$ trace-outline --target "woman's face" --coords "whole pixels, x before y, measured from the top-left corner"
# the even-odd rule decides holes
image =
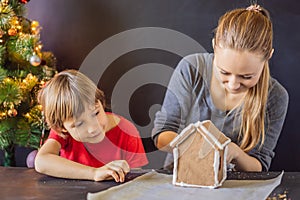
[[[240,94],[246,92],[250,88],[257,84],[262,72],[264,65],[266,61],[260,56],[256,54],[245,51],[238,51],[226,48],[215,47],[214,61],[213,62],[214,68],[214,72],[215,76],[220,83],[225,89],[228,93],[233,94]]]
[[[104,139],[105,135],[105,132],[108,124],[108,120],[105,112],[100,101],[95,105],[87,105],[85,106],[85,110],[79,117],[75,118],[71,118],[67,120],[63,123],[64,127],[70,134],[74,139],[81,142],[96,143],[100,142]]]

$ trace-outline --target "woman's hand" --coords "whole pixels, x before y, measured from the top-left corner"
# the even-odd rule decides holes
[[[235,164],[238,159],[239,153],[242,151],[239,146],[238,147],[235,143],[231,142],[228,145],[228,149],[226,161],[227,165],[230,163]]]
[[[172,131],[163,131],[165,132],[161,132],[157,137],[158,137],[157,139],[157,143],[156,145],[159,150],[172,153],[173,151],[174,150],[170,147],[169,143],[170,145],[170,143],[178,134]]]
[[[109,163],[102,167],[98,168],[95,169],[95,174],[94,179],[95,181],[110,180],[114,179],[117,182],[124,182],[126,174],[130,171],[130,168],[128,164],[125,160],[117,160]]]
[[[260,171],[262,170],[262,166],[259,160],[254,157],[250,156],[246,153],[236,144],[232,142],[231,141],[228,145],[228,149],[227,156],[226,160],[227,164],[231,163],[235,165],[235,170],[240,171]]]

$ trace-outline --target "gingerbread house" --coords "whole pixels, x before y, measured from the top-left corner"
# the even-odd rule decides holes
[[[174,159],[173,182],[174,185],[191,187],[196,187],[215,188],[221,186],[224,181],[225,181],[227,173],[226,163],[227,149],[230,139],[217,129],[211,121],[208,120],[191,124],[184,129],[170,144],[173,149]]]

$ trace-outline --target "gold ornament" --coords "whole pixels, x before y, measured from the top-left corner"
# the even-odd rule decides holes
[[[4,7],[8,5],[9,4],[9,0],[1,0],[1,3]]]
[[[17,34],[17,30],[15,28],[11,28],[8,30],[8,34],[11,36],[15,36]]]
[[[41,112],[42,110],[42,105],[37,105],[37,107]]]
[[[38,35],[40,31],[39,22],[37,21],[32,21],[31,24],[31,30],[32,34]]]
[[[12,18],[11,23],[15,26],[19,25],[19,20],[17,16],[16,16]]]
[[[12,109],[8,110],[8,116],[13,117],[15,117],[17,114],[18,113],[16,109]]]
[[[31,24],[32,27],[38,27],[39,26],[39,22],[37,21],[32,21]]]
[[[6,113],[5,112],[1,112],[0,115],[0,119],[2,119],[6,117]]]

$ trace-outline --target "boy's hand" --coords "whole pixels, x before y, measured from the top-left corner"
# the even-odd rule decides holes
[[[114,179],[117,182],[124,182],[125,180],[125,176],[130,170],[130,168],[128,164],[125,160],[117,160],[109,163],[102,167],[96,169],[94,179],[95,181],[108,180]]]

